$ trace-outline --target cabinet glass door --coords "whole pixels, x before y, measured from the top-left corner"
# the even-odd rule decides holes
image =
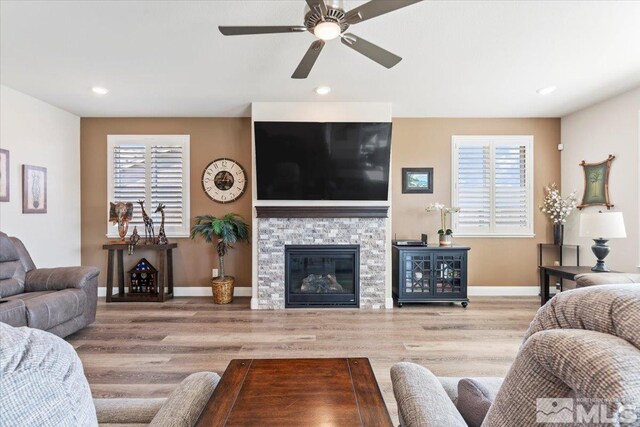
[[[464,253],[449,252],[445,253],[436,253],[434,258],[434,296],[440,296],[462,293],[464,280]]]
[[[427,294],[431,294],[431,278],[432,256],[423,252],[404,253],[403,261],[404,265],[403,271],[404,275],[402,285],[402,290],[405,297],[409,297],[413,296],[418,297]]]

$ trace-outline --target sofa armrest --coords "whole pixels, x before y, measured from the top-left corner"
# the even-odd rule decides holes
[[[158,412],[149,425],[149,427],[190,427],[194,426],[220,380],[220,376],[212,372],[199,372],[190,375],[172,392],[167,401]]]
[[[398,407],[398,412],[401,426],[408,427],[466,427],[466,423],[438,379],[430,371],[423,367],[412,363],[404,362],[394,365],[391,369],[391,377],[394,393]]]
[[[99,425],[108,424],[149,424],[166,401],[166,398],[156,398],[138,399],[118,398],[112,399],[107,398],[93,400]]]
[[[29,292],[53,290],[61,290],[69,288],[76,288],[83,289],[90,281],[98,276],[100,271],[94,267],[61,267],[57,268],[48,268],[34,269],[26,273],[25,286],[25,292]]]
[[[640,274],[614,273],[588,273],[586,274],[581,274],[576,276],[576,288],[608,284],[617,284],[640,283]]]

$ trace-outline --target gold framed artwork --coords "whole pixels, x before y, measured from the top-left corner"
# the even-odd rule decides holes
[[[23,213],[47,213],[47,168],[28,165],[23,165],[22,172],[23,170]]]
[[[10,155],[8,150],[4,149],[0,149],[0,202],[10,202],[10,168],[9,164],[10,160]]]
[[[612,162],[616,157],[610,154],[607,159],[601,162],[595,163],[587,163],[583,160],[579,165],[583,167],[584,177],[584,190],[581,204],[577,206],[579,210],[589,206],[605,206],[609,209],[614,206],[610,201],[609,194],[609,178]]]

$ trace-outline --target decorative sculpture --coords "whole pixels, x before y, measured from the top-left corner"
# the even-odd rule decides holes
[[[129,255],[132,255],[136,244],[137,244],[140,239],[140,237],[137,230],[137,226],[134,226],[134,229],[129,239],[128,252]]]
[[[164,210],[166,206],[164,204],[160,203],[159,203],[157,208],[154,213],[156,213],[160,212],[161,216],[161,223],[158,235],[158,244],[163,245],[165,245],[169,243],[167,238],[166,235],[164,225],[165,227],[165,214]]]
[[[141,207],[145,229],[145,244],[155,244],[155,237],[153,225],[153,221],[147,214],[144,208],[144,200],[140,200],[137,202]]]
[[[133,214],[133,203],[129,202],[110,202],[110,220],[113,224],[118,226],[118,233],[123,243],[128,230],[128,223],[132,220]]]

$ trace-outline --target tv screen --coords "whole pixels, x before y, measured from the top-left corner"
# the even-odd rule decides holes
[[[258,200],[360,200],[383,201],[388,199],[388,190],[391,138],[391,123],[351,123],[341,122],[329,123],[307,122],[254,122],[255,140],[257,195]]]

